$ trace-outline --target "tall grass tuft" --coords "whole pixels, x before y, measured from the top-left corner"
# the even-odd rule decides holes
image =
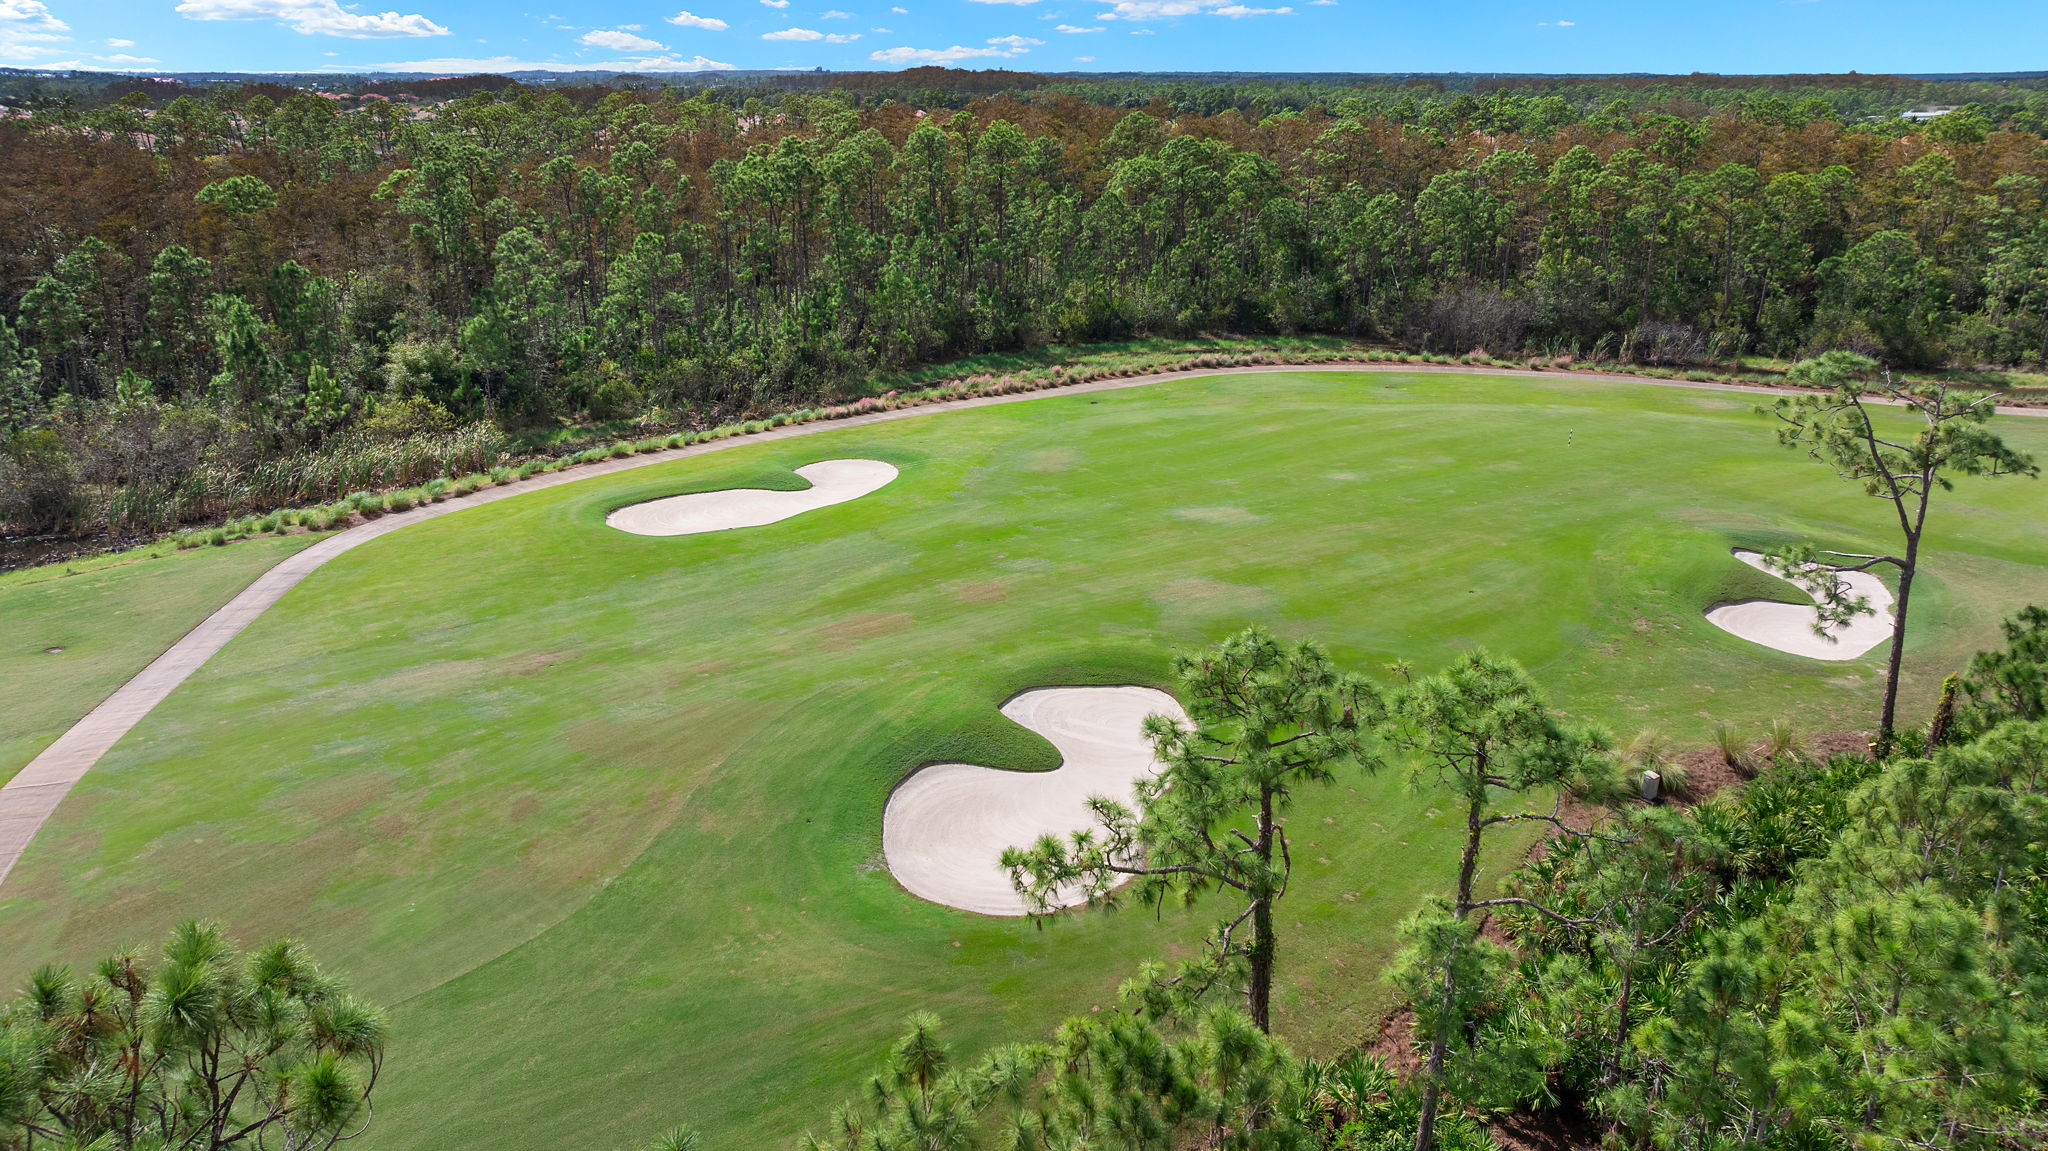
[[[1716,747],[1725,764],[1743,778],[1753,778],[1757,771],[1757,764],[1750,748],[1749,742],[1727,723],[1716,725],[1714,736]]]
[[[1804,755],[1804,742],[1790,722],[1781,717],[1773,720],[1764,737],[1764,752],[1773,761]]]

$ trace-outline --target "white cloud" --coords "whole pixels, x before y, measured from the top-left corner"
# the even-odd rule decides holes
[[[1060,24],[1055,27],[1056,32],[1064,34],[1082,34],[1102,32],[1104,28],[1100,26],[1087,27],[1064,24]]]
[[[872,27],[869,32],[876,34],[891,34],[892,30],[887,28],[879,27]]]
[[[423,15],[392,12],[361,14],[346,10],[335,0],[183,0],[174,10],[192,20],[273,20],[301,33],[365,39],[448,35],[450,30]]]
[[[759,0],[765,6],[778,9],[784,9],[789,6],[790,0]]]
[[[68,40],[69,26],[51,14],[42,0],[0,0],[0,59],[26,61],[41,56],[56,54],[58,50],[39,45]],[[78,66],[73,62],[69,64],[51,64],[46,67]]]
[[[901,7],[893,7],[889,10],[894,14],[908,14],[908,10]]]
[[[1577,22],[1565,20],[1558,21],[1547,21],[1538,23],[1538,27],[1575,27]]]
[[[63,35],[70,30],[68,25],[51,14],[46,4],[39,0],[0,0],[0,35],[17,41],[36,40],[54,40],[67,38]]]
[[[377,68],[391,71],[449,73],[506,73],[528,71],[607,71],[643,73],[717,71],[734,69],[734,65],[707,59],[700,55],[687,59],[667,55],[594,62],[572,61],[524,61],[512,56],[481,58],[450,57],[383,63]]]
[[[666,18],[667,22],[680,26],[697,28],[712,31],[722,31],[728,28],[729,24],[721,19],[696,15],[684,9],[671,17]]]
[[[1148,36],[1155,35],[1154,31],[1150,29],[1137,29],[1129,33],[1134,36]]]
[[[126,48],[133,47],[136,42],[132,40],[116,38],[110,38],[105,41],[107,46],[113,48]]]
[[[788,29],[762,34],[761,39],[775,41],[823,41],[829,43],[848,43],[860,38],[862,34],[829,34],[799,27],[793,27]]]
[[[820,18],[828,20],[835,19],[849,19],[851,14],[843,11],[835,10],[828,10],[822,14]]]
[[[628,52],[665,51],[667,46],[656,41],[624,31],[595,30],[585,33],[580,39],[580,43],[588,46]]]
[[[1338,6],[1338,0],[1309,0],[1310,6]]]
[[[1038,2],[1038,0],[973,0],[973,2],[987,4],[995,4],[1026,5]]]
[[[162,63],[159,59],[132,55],[123,53],[117,53],[112,55],[95,57],[95,59],[108,64],[131,65],[152,65]]]
[[[1095,61],[1096,57],[1092,56],[1078,56],[1073,59],[1077,62],[1081,62],[1086,63]]]
[[[1260,15],[1292,14],[1292,7],[1266,8],[1249,7],[1234,0],[1114,0],[1111,11],[1097,15],[1096,20],[1122,19],[1132,21],[1156,20],[1203,14],[1211,14],[1233,18]]]
[[[895,64],[932,63],[947,64],[966,59],[987,58],[1009,58],[1027,53],[1031,47],[1044,45],[1044,41],[1013,35],[988,39],[986,43],[991,46],[979,48],[956,45],[942,49],[925,49],[902,47],[880,50],[870,53],[870,59],[880,62]]]

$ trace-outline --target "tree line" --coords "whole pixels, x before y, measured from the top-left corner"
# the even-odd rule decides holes
[[[1584,81],[1454,92],[1408,85],[1314,88],[1320,103],[1265,111],[1256,85],[1218,86],[1227,108],[1182,108],[1177,86],[1035,82],[997,95],[936,91],[906,99],[855,91],[481,89],[459,99],[361,102],[223,87],[160,101],[141,89],[95,107],[46,107],[0,124],[0,519],[25,532],[71,527],[81,505],[50,496],[78,483],[138,493],[108,514],[112,526],[157,529],[197,515],[209,477],[359,439],[445,432],[479,422],[512,431],[635,417],[674,426],[845,397],[881,373],[990,350],[1189,333],[1331,333],[1458,354],[1477,348],[1666,364],[1846,347],[1899,367],[2048,363],[2048,92],[1966,84],[1981,99],[1922,126],[1854,110],[1911,85],[1786,88]]]

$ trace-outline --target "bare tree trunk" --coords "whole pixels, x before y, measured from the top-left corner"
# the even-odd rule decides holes
[[[1471,909],[1477,862],[1480,851],[1483,829],[1482,820],[1484,800],[1483,795],[1468,803],[1468,818],[1467,839],[1462,854],[1457,888],[1456,917],[1461,921],[1467,917]]]
[[[1439,1024],[1433,1037],[1425,1074],[1414,1151],[1433,1151],[1435,1123],[1440,1110],[1442,1075],[1447,1054],[1449,1031],[1445,1023],[1455,1001],[1455,956],[1446,959],[1442,980],[1442,1001],[1439,1011]],[[1485,798],[1481,795],[1468,803],[1468,837],[1462,854],[1458,881],[1455,916],[1461,922],[1469,916],[1483,829],[1482,819]]]
[[[1249,953],[1250,979],[1248,994],[1248,1012],[1260,1031],[1270,1033],[1270,999],[1277,941],[1274,936],[1271,898],[1267,897],[1256,901],[1253,911],[1253,938]]]
[[[1260,1031],[1270,1033],[1270,999],[1277,940],[1272,916],[1274,893],[1269,891],[1255,899],[1253,906],[1253,936],[1248,956],[1249,964],[1248,1011]],[[1264,787],[1260,796],[1258,855],[1270,867],[1279,830],[1275,821],[1272,788]]]
[[[1434,1151],[1434,1127],[1440,1109],[1441,1093],[1440,1083],[1446,1055],[1447,1043],[1446,1033],[1439,1027],[1426,1067],[1424,1088],[1420,1108],[1414,1151]],[[1452,973],[1448,966],[1443,976],[1445,1005],[1446,1011],[1452,996]]]
[[[1889,752],[1894,739],[1897,703],[1907,626],[1910,596],[1917,562],[1918,538],[1908,540],[1906,564],[1899,568],[1899,589],[1895,609],[1878,742],[1879,752]]]

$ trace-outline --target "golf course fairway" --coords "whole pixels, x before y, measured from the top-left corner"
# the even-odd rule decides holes
[[[893,786],[923,762],[1051,770],[1052,746],[997,711],[1017,692],[1044,686],[1165,685],[1169,656],[1252,624],[1323,641],[1338,660],[1376,677],[1395,658],[1428,670],[1475,644],[1523,662],[1562,708],[1625,733],[1652,726],[1683,742],[1783,716],[1807,732],[1871,726],[1885,648],[1839,663],[1782,654],[1723,632],[1701,617],[1708,604],[1799,595],[1730,555],[1802,538],[1852,552],[1884,549],[1890,511],[1774,441],[1751,396],[1570,378],[1278,370],[1043,398],[750,444],[468,508],[373,540],[316,571],[151,713],[82,780],[0,890],[0,987],[51,959],[83,964],[202,916],[247,942],[292,933],[393,1015],[394,1039],[366,1148],[626,1148],[680,1122],[703,1128],[708,1148],[786,1147],[851,1093],[910,1011],[936,1011],[958,1049],[1040,1036],[1061,1018],[1106,1003],[1139,963],[1182,953],[1211,925],[1213,910],[1068,914],[1044,927],[946,908],[906,894],[881,863],[882,814]],[[1305,1054],[1332,1050],[1374,1028],[1397,922],[1451,879],[1459,828],[1439,795],[1411,792],[1399,767],[1303,794],[1291,822],[1297,873],[1282,908],[1276,1028]],[[1996,640],[1998,619],[2048,595],[2048,488],[2023,480],[1967,481],[1938,498],[1913,607],[1904,714],[1922,716],[1941,677]],[[884,461],[900,475],[869,495],[764,526],[677,537],[638,536],[604,526],[616,508],[694,491],[801,487],[794,468],[839,458]],[[2048,420],[2005,419],[1997,427],[2013,446],[2048,456]]]

